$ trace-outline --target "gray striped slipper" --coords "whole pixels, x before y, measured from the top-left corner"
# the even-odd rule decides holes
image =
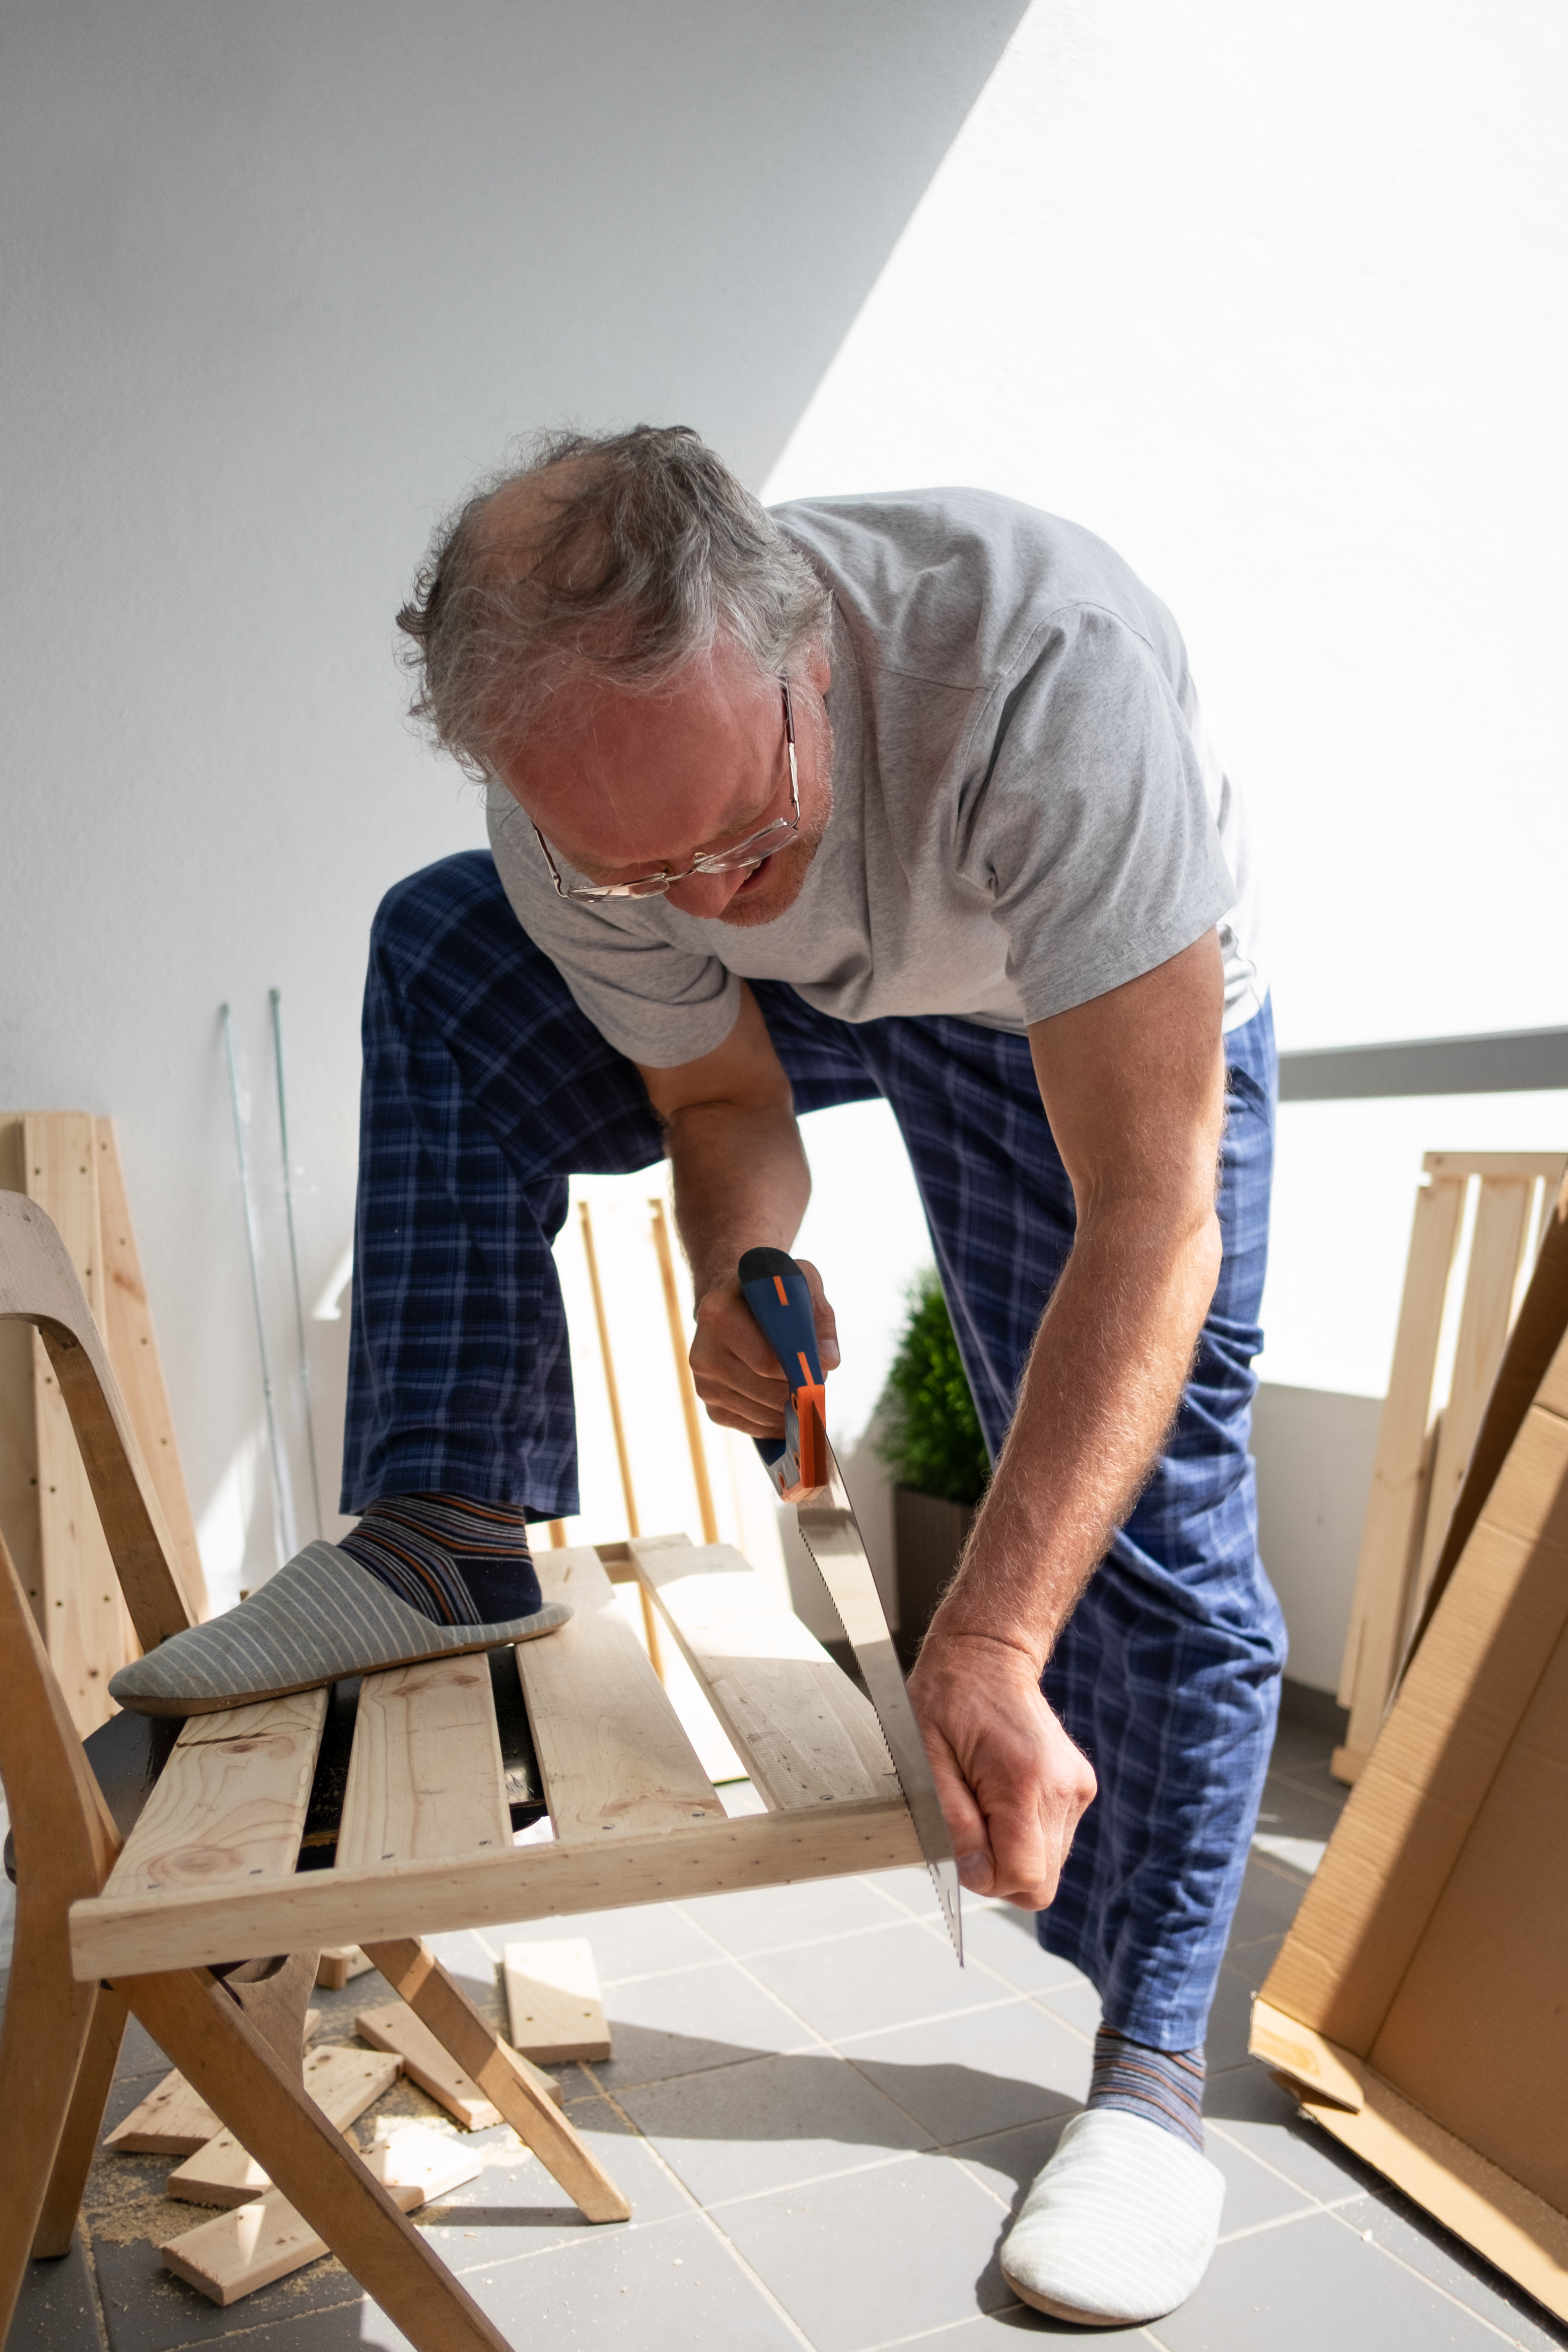
[[[209,1622],[183,1631],[112,1676],[109,1694],[122,1708],[151,1716],[189,1717],[280,1696],[353,1676],[448,1655],[482,1651],[544,1635],[568,1621],[573,1612],[563,1604],[548,1604],[528,1617],[485,1625],[441,1626],[407,1606],[348,1553],[330,1542],[317,1539],[290,1559],[254,1596]]]

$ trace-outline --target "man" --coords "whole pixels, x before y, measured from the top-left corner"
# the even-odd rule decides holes
[[[576,1508],[571,1390],[551,1256],[572,1172],[639,1167],[667,1150],[698,1303],[693,1373],[714,1420],[756,1435],[779,1430],[784,1385],[735,1278],[745,1248],[791,1244],[809,1191],[796,1111],[882,1093],[905,1134],[995,1473],[960,1572],[928,1634],[910,1685],[966,1885],[1037,1911],[1041,1941],[1090,1975],[1104,2006],[1089,2110],[1068,2125],[1005,2243],[1005,2273],[1030,2304],[1071,2319],[1146,2321],[1184,2299],[1213,2251],[1223,2184],[1202,2153],[1203,2033],[1271,1742],[1284,1633],[1259,1563],[1246,1442],[1267,1227],[1274,1068],[1239,803],[1209,748],[1178,631],[1160,603],[1089,534],[1000,499],[959,491],[794,503],[769,518],[691,433],[646,428],[598,439],[560,436],[473,499],[439,539],[402,624],[417,652],[420,714],[490,791],[491,857],[451,858],[394,889],[376,919],[369,987],[345,1507],[363,1515],[342,1547],[313,1547],[229,1619],[180,1638],[117,1682],[179,1675],[182,1646],[247,1640],[257,1658],[314,1612],[363,1618],[395,1652],[470,1645],[545,1633],[524,1524]],[[826,1362],[837,1360],[830,1305],[810,1269]]]

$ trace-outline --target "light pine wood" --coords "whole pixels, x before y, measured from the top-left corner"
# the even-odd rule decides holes
[[[539,2087],[535,2070],[523,2064],[496,2034],[423,1943],[415,1937],[374,1945],[376,1966],[464,2071],[493,2102],[501,2115],[592,2223],[628,2220],[630,2205],[591,2153],[568,2118]]]
[[[1526,1175],[1484,1176],[1480,1184],[1449,1396],[1436,1433],[1421,1547],[1399,1633],[1402,1660],[1431,1583],[1507,1342],[1517,1286],[1529,1237],[1534,1179]]]
[[[1459,1238],[1466,1178],[1436,1177],[1418,1192],[1388,1391],[1380,1422],[1339,1696],[1351,1714],[1344,1748],[1348,1758],[1366,1753],[1376,1735],[1393,1683],[1425,1512],[1428,1469],[1424,1464],[1432,1408],[1432,1389],[1448,1279]]]
[[[689,1356],[689,1343],[682,1316],[668,1223],[662,1201],[656,1197],[648,1201],[655,1249],[658,1260],[678,1386],[705,1544],[716,1544],[719,1534],[696,1391]]]
[[[103,1302],[100,1328],[150,1479],[170,1532],[175,1562],[195,1615],[205,1618],[207,1597],[192,1508],[182,1464],[129,1204],[114,1119],[99,1116],[95,1120]]]
[[[545,1601],[567,1601],[574,1612],[572,1621],[546,1638],[517,1645],[516,1655],[556,1840],[599,1844],[617,1836],[723,1820],[723,1808],[619,1607],[603,1566],[591,1546],[542,1553],[536,1564]]]
[[[225,2307],[328,2253],[328,2244],[275,2189],[261,2198],[218,2215],[165,2242],[159,2250],[168,2269],[213,2301]],[[365,2158],[367,2168],[405,2214],[443,2197],[478,2175],[483,2159],[451,2138],[413,2125],[371,2152]]]
[[[403,2070],[399,2057],[383,2052],[333,2045],[310,2052],[303,2061],[303,2088],[332,2126],[344,2130],[393,2085]],[[234,2131],[225,2128],[169,2174],[165,2192],[176,2200],[226,2207],[239,2206],[264,2193],[272,2184],[265,2168],[248,2153]]]
[[[382,1940],[402,1935],[416,1918],[423,1933],[553,1917],[748,1887],[787,1885],[922,1864],[913,1823],[901,1798],[829,1805],[646,1832],[634,1839],[555,1842],[447,1863],[418,1862],[353,1872],[325,1871],[227,1891],[78,1901],[70,1912],[70,1967],[82,1979],[191,1966],[246,1950],[317,1949],[324,1943],[359,1938],[375,1961]]]
[[[609,1328],[599,1273],[590,1203],[579,1202],[581,1235],[590,1289],[628,1529],[635,1535],[639,1529],[628,1448],[621,1409]],[[650,1662],[661,1680],[663,1674],[657,1625],[652,1610],[645,1596],[643,1601],[644,1631]],[[553,1521],[551,1528],[552,1546],[564,1548],[564,1527]]]
[[[100,1988],[34,2240],[33,2253],[37,2258],[59,2258],[68,2252],[121,2051],[129,2012],[124,1997],[114,1989]]]
[[[114,1712],[107,1689],[110,1677],[139,1653],[67,1407],[42,1340],[35,1339],[35,1401],[44,1630],[49,1655],[79,1731],[84,1738]],[[50,1218],[61,1236],[100,1333],[105,1326],[96,1122],[84,1113],[26,1114],[24,1122],[26,1192]]]
[[[134,2014],[219,2114],[226,2112],[292,2206],[315,2228],[365,2291],[419,2352],[511,2352],[504,2338],[446,2268],[314,2101],[304,2095],[243,2016],[198,1972],[182,1971],[141,1976],[126,1985]]]
[[[40,1333],[68,1411],[138,1641],[147,1650],[195,1621],[174,1559],[173,1545],[98,1329],[64,1244],[39,1205],[15,1192],[0,1192],[0,1319],[33,1324]]]
[[[322,1990],[340,1990],[352,1979],[370,1970],[372,1964],[357,1946],[336,1946],[321,1951],[318,1957],[316,1985]]]
[[[15,1939],[0,2035],[0,2343],[5,2342],[26,2266],[35,2246],[59,2252],[59,2209],[63,2189],[97,2137],[107,2080],[123,2012],[92,1981],[73,1980],[66,1935],[69,1902],[103,1885],[119,1842],[80,1745],[7,1549],[0,1537],[0,1654],[5,1660],[5,1701],[0,1706],[0,1769],[15,1839],[17,1884]],[[97,2113],[88,2112],[95,2087],[100,2098]]]
[[[1542,1180],[1553,1192],[1562,1182],[1568,1159],[1563,1153],[1514,1152],[1458,1152],[1438,1150],[1424,1154],[1423,1170],[1433,1176]]]
[[[105,1890],[113,1898],[193,1892],[209,1898],[224,1887],[281,1881],[291,1887],[327,1703],[327,1691],[318,1690],[191,1718],[184,1727]]]
[[[489,1668],[483,1654],[435,1660],[364,1677],[361,1690],[336,1853],[337,1866],[354,1869],[383,1862],[507,1850],[512,1838]]]
[[[770,1810],[784,1810],[835,1801],[900,1798],[899,1784],[872,1707],[798,1618],[781,1605],[738,1550],[721,1545],[692,1546],[681,1538],[634,1539],[630,1548],[637,1570],[652,1591],[696,1678]]]
[[[361,2012],[354,2018],[354,2030],[372,2048],[396,2055],[407,2074],[468,2131],[487,2129],[502,2120],[499,2110],[442,2046],[423,2021],[401,1999]]]
[[[223,2126],[214,2113],[177,2072],[172,2072],[106,2138],[103,2145],[115,2152],[152,2154],[180,2157],[195,2154],[221,2133]]]
[[[590,1943],[584,1938],[565,1938],[552,1942],[506,1942],[503,1950],[503,1975],[512,2046],[531,2060],[553,2063],[605,2062],[612,2056],[612,2045]]]
[[[0,1522],[24,1590],[42,1631],[43,1580],[37,1478],[34,1334],[24,1321],[0,1319]],[[20,1112],[0,1114],[0,1192],[26,1193],[25,1118]]]

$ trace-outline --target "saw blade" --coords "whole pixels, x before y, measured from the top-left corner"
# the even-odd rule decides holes
[[[829,1476],[828,1485],[796,1491],[796,1517],[801,1538],[835,1605],[857,1662],[914,1825],[959,1964],[963,1960],[960,1885],[956,1862],[924,1745],[908,1696],[904,1676],[847,1492],[825,1432],[819,1433]],[[790,1430],[785,1455],[798,1454],[798,1430]],[[792,1406],[785,1423],[795,1419]]]

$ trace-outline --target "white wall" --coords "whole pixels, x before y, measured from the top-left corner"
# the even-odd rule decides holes
[[[766,473],[1016,20],[1020,0],[659,0],[264,1],[242,9],[192,0],[20,0],[6,10],[0,63],[0,227],[6,275],[4,634],[9,656],[0,897],[0,1104],[116,1112],[190,1480],[220,1596],[274,1565],[255,1351],[216,1008],[229,998],[250,1088],[280,1362],[289,1355],[266,991],[284,992],[307,1303],[324,1290],[351,1232],[363,938],[375,901],[393,878],[483,835],[457,772],[428,761],[402,728],[391,623],[436,514],[519,433],[547,422],[691,421],[755,482]],[[341,1376],[342,1324],[313,1326],[322,1390]]]

